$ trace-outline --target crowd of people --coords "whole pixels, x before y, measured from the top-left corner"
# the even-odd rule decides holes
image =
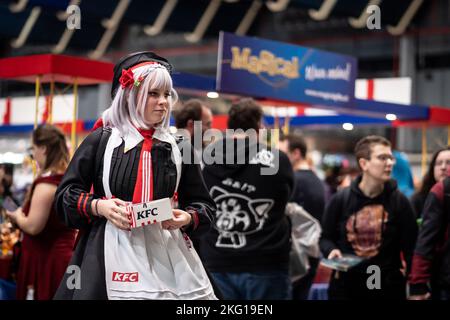
[[[6,212],[7,217],[23,234],[16,278],[18,299],[32,298],[38,300],[59,299],[164,299],[303,300],[307,298],[320,263],[320,256],[308,256],[305,274],[293,282],[290,276],[290,257],[292,242],[292,221],[286,213],[287,203],[295,203],[303,208],[310,220],[320,224],[322,232],[318,245],[323,258],[334,260],[350,255],[361,258],[361,262],[347,271],[332,270],[327,297],[332,300],[375,299],[450,299],[450,243],[448,237],[450,218],[450,146],[434,153],[419,191],[409,198],[401,192],[392,176],[395,159],[390,142],[381,136],[365,136],[355,145],[354,152],[358,171],[349,171],[347,180],[328,197],[325,185],[315,173],[308,159],[308,149],[304,137],[297,134],[282,136],[276,148],[264,136],[263,110],[256,101],[248,98],[235,101],[229,110],[227,126],[230,130],[227,135],[207,135],[212,123],[212,113],[205,101],[194,99],[186,102],[177,110],[172,110],[178,98],[171,79],[172,66],[166,59],[151,52],[139,52],[124,57],[115,66],[111,93],[112,102],[70,160],[64,136],[55,126],[43,125],[32,131],[32,155],[38,165],[39,171],[22,206]],[[161,209],[160,203],[167,200],[172,208],[168,219],[147,224],[136,224],[136,207]],[[368,270],[375,265],[380,275],[373,286],[368,286]],[[174,135],[169,130],[170,117],[173,113],[176,125],[183,135]],[[0,184],[3,196],[10,180]]]

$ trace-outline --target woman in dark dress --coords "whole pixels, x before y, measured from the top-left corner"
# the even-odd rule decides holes
[[[79,268],[79,283],[74,282],[69,286],[72,274],[68,273],[62,281],[55,298],[64,299],[216,299],[214,291],[203,266],[189,238],[190,234],[201,235],[209,229],[215,206],[202,179],[199,165],[193,159],[194,154],[189,141],[177,141],[168,130],[171,109],[177,98],[170,75],[171,67],[167,60],[150,52],[140,52],[125,57],[115,66],[112,91],[113,99],[111,107],[104,112],[94,131],[83,142],[77,150],[57,191],[56,206],[67,225],[81,229],[82,235],[70,264]],[[170,197],[175,209],[164,209],[172,218],[143,226],[130,217],[130,205],[138,205]]]
[[[17,299],[26,299],[45,300],[52,299],[58,287],[72,255],[76,235],[76,231],[65,226],[59,219],[54,209],[53,204],[56,190],[63,176],[69,160],[68,151],[64,135],[56,127],[45,125],[34,130],[32,138],[32,154],[39,167],[39,173],[31,188],[29,196],[25,201],[23,208],[7,213],[10,218],[23,232],[23,236],[17,281]]]

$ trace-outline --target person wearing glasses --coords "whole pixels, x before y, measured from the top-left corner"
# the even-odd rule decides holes
[[[60,220],[53,204],[57,187],[60,183],[69,161],[69,154],[64,135],[58,128],[50,125],[43,125],[33,131],[31,153],[38,166],[38,174],[31,187],[30,191],[25,199],[24,205],[16,210],[7,212],[8,217],[23,231],[23,238],[21,246],[21,252],[17,275],[17,299],[22,300],[26,299],[43,300],[52,299],[65,272],[71,256],[76,236],[76,231],[64,225]]]
[[[329,259],[338,259],[347,254],[362,258],[362,262],[345,272],[333,270],[328,290],[329,300],[347,300],[362,299],[366,300],[383,299],[392,299],[399,300],[406,299],[406,281],[404,263],[409,268],[414,248],[417,232],[413,209],[408,200],[397,188],[396,181],[390,178],[395,160],[392,152],[390,142],[381,136],[366,136],[355,145],[355,155],[362,174],[352,182],[351,186],[340,191],[331,198],[322,220],[322,236],[320,244],[323,255]]]
[[[77,150],[56,193],[56,208],[67,225],[79,229],[82,234],[70,264],[74,268],[67,271],[54,299],[216,299],[215,294],[205,270],[188,236],[204,233],[209,229],[215,208],[203,181],[199,165],[193,159],[193,151],[188,140],[179,141],[169,133],[169,123],[171,110],[177,99],[170,74],[172,67],[166,59],[151,52],[138,52],[122,58],[115,66],[112,87],[112,104],[103,114],[95,130],[83,142]],[[136,224],[136,220],[143,217],[137,212],[133,220],[129,209],[131,204],[156,206],[155,200],[170,198],[173,204],[178,203],[178,209],[165,208],[165,213],[173,215],[171,219],[149,224]],[[186,152],[190,152],[190,162],[183,160]],[[79,282],[72,279],[78,276]]]

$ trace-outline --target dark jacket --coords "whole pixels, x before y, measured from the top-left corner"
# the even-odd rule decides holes
[[[400,257],[402,253],[407,263],[411,261],[417,233],[417,227],[414,217],[413,210],[408,200],[398,189],[394,179],[386,182],[382,193],[374,198],[366,197],[359,188],[360,176],[352,182],[351,186],[340,191],[332,197],[326,209],[322,222],[322,234],[320,245],[323,254],[326,258],[333,249],[338,249],[343,253],[371,257],[349,272],[358,272],[365,273],[368,265],[377,265],[382,270],[398,270],[402,267]]]
[[[293,189],[293,173],[291,165],[286,155],[281,152],[270,152],[265,144],[258,144],[247,139],[227,139],[221,140],[210,146],[204,153],[208,154],[210,149],[214,149],[215,159],[223,163],[206,164],[203,170],[205,182],[217,206],[216,217],[216,222],[210,230],[200,241],[201,255],[202,260],[209,271],[214,272],[248,272],[282,270],[287,270],[289,257],[291,225],[285,213],[285,207]],[[269,175],[264,175],[262,170],[270,167],[276,169]],[[230,146],[229,150],[225,150],[226,146]],[[274,162],[270,161],[272,154]],[[235,158],[230,157],[234,152]]]
[[[75,152],[64,177],[56,192],[55,205],[62,218],[69,227],[80,229],[81,235],[69,266],[74,265],[80,268],[81,285],[79,289],[66,285],[75,283],[73,273],[66,273],[55,296],[55,299],[107,299],[105,279],[104,252],[104,235],[106,223],[106,218],[94,216],[91,211],[91,203],[93,199],[101,198],[105,196],[102,183],[103,167],[103,159],[107,142],[112,129],[104,128],[99,128],[89,135]],[[183,163],[181,177],[178,189],[179,208],[184,209],[189,207],[195,209],[198,213],[199,223],[187,231],[188,235],[206,233],[210,227],[215,209],[215,205],[209,195],[202,179],[199,165]],[[131,201],[136,181],[140,155],[143,141],[135,147],[124,154],[124,143],[114,149],[111,161],[110,182],[110,187],[112,195],[125,201]],[[154,200],[174,196],[176,182],[176,168],[171,158],[171,145],[165,142],[153,143],[151,150],[154,192]],[[191,147],[179,148],[183,152],[193,152]],[[180,144],[189,142],[183,141]]]
[[[428,194],[424,194],[420,192],[417,192],[412,196],[410,200],[416,215],[416,218],[421,218],[422,216],[424,205]]]
[[[320,222],[322,218],[325,205],[325,189],[323,183],[312,170],[306,170],[302,169],[294,172],[295,182],[295,186],[290,201],[295,202],[301,206],[310,214]]]
[[[414,254],[411,273],[409,278],[410,292],[411,295],[420,295],[429,292],[428,283],[432,280],[437,280],[437,285],[441,288],[450,290],[450,243],[449,239],[450,221],[450,177],[447,177],[444,181],[436,183],[431,190],[426,200],[423,212],[423,222],[419,234]],[[439,288],[432,288],[434,290]]]

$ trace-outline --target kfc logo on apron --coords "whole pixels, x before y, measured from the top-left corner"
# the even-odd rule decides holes
[[[138,282],[139,280],[139,276],[138,272],[129,273],[113,272],[112,275],[112,281],[121,282]]]

